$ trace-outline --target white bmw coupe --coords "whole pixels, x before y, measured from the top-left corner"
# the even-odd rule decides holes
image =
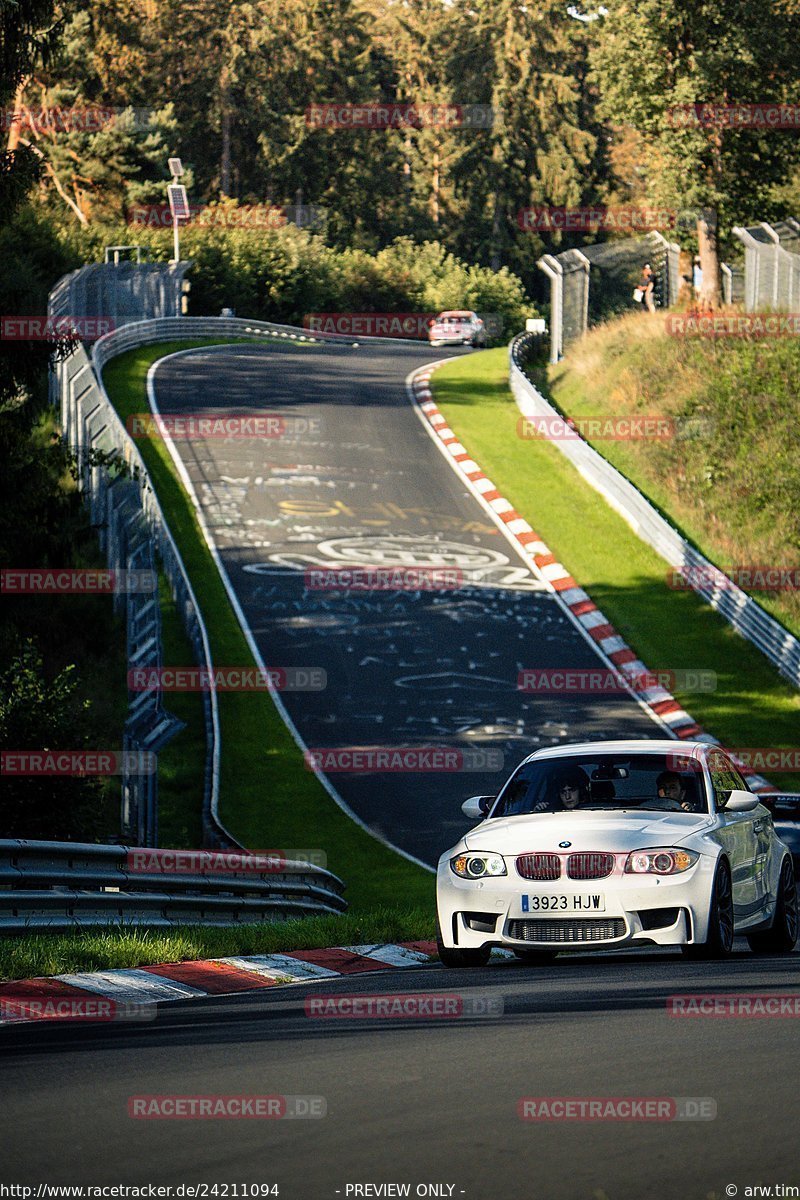
[[[752,951],[774,954],[791,952],[798,938],[798,901],[791,853],[774,832],[771,816],[722,749],[700,742],[638,740],[564,745],[541,750],[524,759],[497,796],[476,796],[463,803],[464,815],[480,822],[439,860],[437,880],[437,937],[441,962],[450,967],[482,966],[495,946],[509,949],[526,961],[549,961],[561,949],[604,949],[640,945],[679,946],[691,957],[716,958],[730,954],[735,935],[746,935]]]

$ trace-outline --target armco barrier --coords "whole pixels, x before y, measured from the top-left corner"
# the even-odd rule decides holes
[[[0,840],[0,935],[43,930],[54,932],[113,925],[163,927],[188,925],[228,926],[314,915],[337,914],[347,908],[342,880],[323,868],[287,860],[276,860],[276,870],[187,873],[166,870],[143,873],[130,869],[134,847],[18,840]]]
[[[581,437],[555,440],[554,444],[572,463],[583,477],[626,521],[640,538],[648,544],[676,571],[684,571],[694,590],[729,622],[733,628],[760,650],[795,687],[800,688],[800,641],[731,581],[723,587],[702,583],[722,574],[665,520],[641,492]],[[524,417],[560,418],[560,414],[538,391],[524,373],[522,364],[525,346],[531,335],[522,334],[514,338],[509,349],[510,386],[518,406]]]
[[[310,335],[295,328],[233,318],[165,318],[130,322],[99,340],[91,356],[81,343],[53,366],[50,397],[60,410],[63,433],[79,460],[79,483],[111,568],[128,570],[152,566],[157,551],[199,666],[210,669],[212,665],[208,635],[192,586],[153,489],[138,447],[113,409],[102,381],[102,369],[113,357],[133,348],[176,338],[239,337],[262,341],[264,337],[303,343],[352,340]],[[202,693],[206,728],[206,753],[203,810],[204,841],[208,844],[238,846],[219,818],[220,733],[217,696],[213,689]],[[123,748],[155,755],[180,725],[164,708],[161,694],[144,692],[131,697]],[[114,599],[119,609],[126,602],[129,666],[160,666],[160,624],[157,597],[118,596]],[[141,843],[157,843],[157,776],[127,768],[122,780],[123,829]],[[125,468],[125,474],[104,467],[101,456],[116,455]]]
[[[54,397],[60,408],[62,432],[78,458],[79,484],[111,568],[132,568],[136,563],[135,555],[145,549],[151,564],[156,550],[175,597],[177,610],[193,646],[197,664],[210,670],[212,665],[207,632],[188,576],[151,484],[139,450],[114,409],[84,347],[79,343],[68,357],[57,362],[53,369]],[[206,726],[206,755],[203,806],[204,839],[208,844],[238,845],[218,818],[219,764],[219,723],[216,693],[212,690],[202,693]],[[173,719],[165,712],[160,692],[131,694],[125,738],[126,748],[157,753],[174,728]],[[155,777],[126,773],[122,778],[123,827],[139,841],[155,843]],[[159,666],[161,650],[157,595],[151,597],[149,630],[143,638],[135,596],[128,595],[128,665]],[[103,465],[102,457],[116,455],[125,472]]]
[[[172,340],[212,337],[262,340],[266,337],[277,341],[304,344],[360,344],[413,345],[418,347],[423,344],[420,340],[366,336],[346,336],[307,331],[299,328],[267,321],[230,317],[170,317],[129,323],[102,337],[96,342],[92,356],[96,370],[100,372],[111,358],[139,346]]]

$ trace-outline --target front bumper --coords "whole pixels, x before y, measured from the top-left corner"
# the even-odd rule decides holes
[[[438,333],[435,335],[431,335],[429,340],[432,345],[464,345],[469,343],[472,339],[472,334],[456,333]]]
[[[513,859],[506,859],[509,875],[478,880],[462,880],[449,869],[449,855],[440,864],[437,879],[437,907],[443,943],[450,948],[476,949],[489,945],[508,949],[541,948],[597,949],[639,944],[677,946],[706,941],[713,871],[703,857],[688,871],[675,876],[643,876],[615,873],[605,879],[580,881],[562,878],[550,883],[526,880],[516,873]],[[535,904],[544,897],[565,896],[568,910],[536,911]],[[585,907],[574,909],[572,896],[585,898],[601,895],[605,904],[601,912]]]

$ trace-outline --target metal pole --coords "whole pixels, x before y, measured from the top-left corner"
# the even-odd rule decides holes
[[[179,240],[179,224],[177,216],[173,215],[174,252],[173,262],[177,263],[180,261]]]

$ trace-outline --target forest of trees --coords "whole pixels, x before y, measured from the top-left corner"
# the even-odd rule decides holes
[[[787,202],[785,183],[797,180],[798,130],[677,128],[669,116],[672,106],[697,102],[796,100],[800,10],[797,0],[737,0],[729,4],[612,0],[596,13],[554,0],[170,0],[90,0],[78,7],[53,10],[59,24],[49,54],[22,63],[6,108],[20,119],[5,122],[10,150],[30,149],[40,165],[35,201],[79,250],[103,240],[80,235],[123,225],[135,204],[164,203],[168,155],[182,156],[193,200],[203,204],[229,197],[243,204],[309,204],[324,209],[326,243],[375,253],[401,236],[438,242],[468,263],[514,270],[529,290],[537,285],[536,258],[564,237],[520,230],[516,215],[524,206],[643,202],[713,211],[720,228],[776,215]],[[319,127],[308,117],[310,107],[330,103],[364,104],[380,101],[446,106],[484,106],[493,116],[485,127],[433,120],[416,127],[380,129]],[[6,14],[28,10],[35,34],[49,23],[46,1],[3,7]],[[69,115],[89,108],[116,114],[91,130]]]

